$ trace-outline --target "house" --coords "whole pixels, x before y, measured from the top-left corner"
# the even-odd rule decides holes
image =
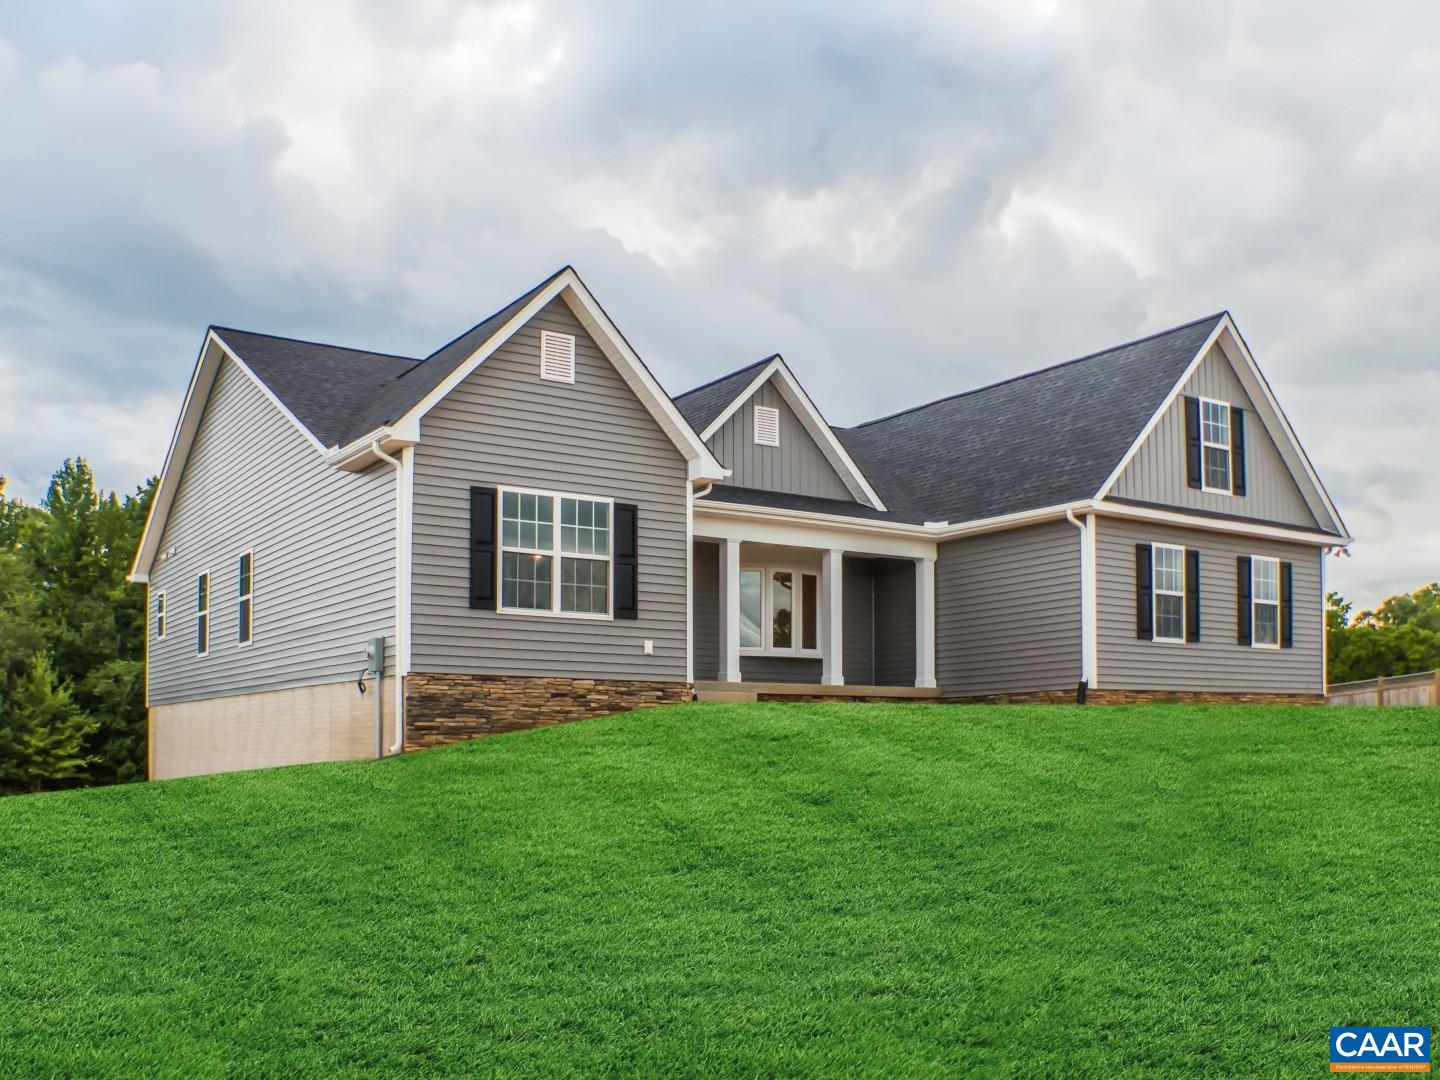
[[[1317,702],[1324,691],[1323,557],[1350,542],[1344,524],[1229,314],[1216,314],[1143,339],[846,429],[832,428],[783,358],[774,355],[672,399],[661,387],[572,268],[565,268],[423,360],[213,327],[205,335],[131,576],[148,586],[152,776],[371,755],[690,698],[825,697],[1114,702],[1168,695],[1209,700]]]

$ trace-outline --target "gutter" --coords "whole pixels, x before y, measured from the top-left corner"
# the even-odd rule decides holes
[[[404,462],[386,453],[376,438],[368,448],[376,458],[393,466],[395,470],[396,494],[395,552],[395,690],[395,743],[388,749],[392,755],[403,751],[405,729],[404,674],[406,648],[408,635],[402,636],[403,608],[407,601],[407,591],[404,587],[408,573],[408,560],[403,557],[406,534],[406,471]],[[408,451],[407,447],[402,450],[402,456]]]
[[[1098,688],[1098,612],[1097,579],[1094,516],[1089,514],[1082,520],[1077,516],[1073,508],[1065,510],[1065,519],[1080,531],[1080,577],[1082,608],[1082,688]]]

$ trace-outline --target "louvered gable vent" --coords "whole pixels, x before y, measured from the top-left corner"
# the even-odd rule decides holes
[[[540,377],[545,380],[573,383],[575,379],[575,338],[571,335],[545,331],[540,332]]]
[[[774,446],[779,446],[779,412],[778,408],[756,405],[754,409],[754,441],[757,445]]]

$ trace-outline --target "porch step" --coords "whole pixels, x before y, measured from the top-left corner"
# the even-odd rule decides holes
[[[696,699],[700,701],[733,702],[757,702],[757,693],[753,690],[747,691],[730,689],[724,690],[702,689],[700,684],[696,685]]]
[[[939,694],[937,689],[892,686],[852,685],[835,686],[814,684],[761,682],[738,683],[711,681],[696,681],[695,686],[697,700],[712,701],[753,702],[760,695],[771,697],[807,697],[820,696],[836,698],[887,698],[916,700],[937,699]]]

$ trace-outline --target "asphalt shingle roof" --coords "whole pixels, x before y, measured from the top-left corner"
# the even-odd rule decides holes
[[[673,398],[675,405],[697,433],[703,432],[750,383],[764,366],[776,358],[772,355]]]

